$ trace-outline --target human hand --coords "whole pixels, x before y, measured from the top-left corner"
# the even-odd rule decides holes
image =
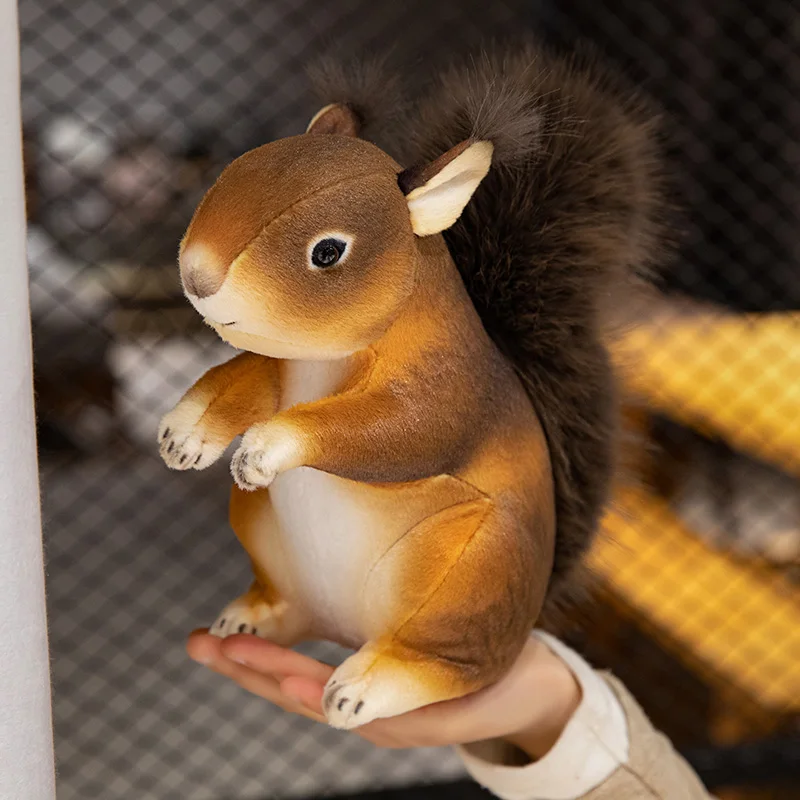
[[[430,705],[396,717],[375,720],[352,731],[378,746],[396,748],[452,745],[487,739],[502,738],[518,747],[534,759],[542,757],[553,745],[580,702],[580,688],[567,666],[540,640],[530,637],[509,673],[496,684],[468,696]],[[243,688],[286,710],[325,723],[321,702],[324,687],[334,668],[304,655],[250,635],[236,635],[221,639],[201,630],[189,636],[187,651],[194,660],[233,680]]]

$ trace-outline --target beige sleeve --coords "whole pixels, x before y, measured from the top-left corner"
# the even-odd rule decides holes
[[[620,681],[608,674],[601,675],[611,687],[620,702],[628,723],[630,749],[627,763],[621,764],[608,779],[585,796],[586,800],[630,800],[642,798],[656,798],[660,800],[709,800],[711,797],[687,762],[678,754],[665,736],[654,729],[642,710]]]
[[[642,710],[621,682],[609,674],[596,671],[574,651],[552,636],[537,631],[533,633],[567,664],[582,689],[582,699],[578,708],[550,752],[536,762],[525,762],[521,752],[502,740],[488,740],[458,747],[457,751],[471,775],[481,784],[502,800],[710,800],[710,796],[685,760],[675,751],[667,738],[654,729]]]

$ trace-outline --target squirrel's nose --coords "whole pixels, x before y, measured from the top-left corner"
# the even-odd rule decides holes
[[[215,255],[198,243],[185,247],[180,256],[179,261],[181,279],[186,293],[197,298],[206,298],[216,293],[222,285],[227,271],[225,267]]]

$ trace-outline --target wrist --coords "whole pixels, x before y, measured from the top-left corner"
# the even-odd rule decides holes
[[[502,738],[522,751],[533,760],[541,759],[552,749],[580,704],[582,696],[580,685],[572,672],[559,657],[547,648],[546,657],[548,662],[537,683],[537,693],[540,697],[535,704],[535,716],[524,725]]]

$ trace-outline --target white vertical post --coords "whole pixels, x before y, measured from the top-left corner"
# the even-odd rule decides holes
[[[4,800],[50,800],[55,797],[49,671],[32,384],[31,347],[25,239],[24,191],[21,146],[19,84],[19,48],[16,0],[0,0],[0,797]]]

